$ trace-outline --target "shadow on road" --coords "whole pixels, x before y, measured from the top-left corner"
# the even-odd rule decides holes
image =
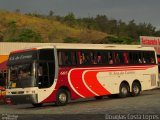
[[[133,97],[129,96],[126,98],[120,98],[116,97],[114,98],[110,98],[106,96],[105,95],[102,99],[98,100],[94,99],[96,98],[91,98],[83,99],[73,100],[66,105],[69,106],[74,106],[76,105],[81,106],[82,103],[82,105],[86,104],[90,104],[92,105],[94,103],[99,103],[100,105],[100,101],[103,105],[103,102],[110,101],[116,101],[114,100],[119,101],[121,101],[123,99],[136,99],[140,97],[148,96],[158,94],[160,93],[160,89],[155,89],[151,90],[143,91],[139,96]],[[53,103],[47,103],[42,106],[40,107],[34,107],[31,105],[25,105],[21,106],[23,105],[17,105],[20,106],[15,109],[27,109],[25,110],[29,109],[27,110],[33,109],[31,110],[35,109],[34,110],[46,109],[56,107],[54,108],[66,107],[64,106],[57,106]]]

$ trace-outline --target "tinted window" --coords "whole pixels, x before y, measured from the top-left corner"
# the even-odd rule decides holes
[[[68,50],[70,51],[64,50],[59,50],[58,53],[58,59],[59,65],[76,65],[77,63],[76,55],[76,51],[74,51]]]
[[[40,62],[38,66],[38,84],[39,88],[47,88],[51,86],[53,84],[54,80],[55,69],[53,68],[55,68],[55,64],[52,62]]]
[[[49,60],[54,61],[54,50],[52,49],[42,49],[40,50],[39,51],[39,60]]]
[[[70,65],[85,66],[89,66],[94,65],[92,66],[101,65],[116,65],[141,64],[152,64],[156,62],[155,59],[155,53],[152,51],[133,51],[123,50],[125,51],[117,50],[59,50],[58,53],[58,57],[59,65]]]
[[[155,57],[155,53],[152,51],[131,51],[133,52],[129,52],[129,63],[134,64],[152,64],[156,63]]]

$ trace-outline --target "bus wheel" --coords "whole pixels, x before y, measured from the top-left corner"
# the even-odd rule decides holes
[[[100,100],[104,97],[102,96],[95,96],[95,99]]]
[[[56,102],[55,102],[57,106],[62,106],[67,104],[69,100],[69,96],[67,91],[63,89],[59,89],[56,96]]]
[[[44,104],[42,103],[33,103],[31,104],[35,107],[40,107]]]
[[[135,81],[132,85],[132,91],[131,95],[134,96],[138,96],[140,94],[141,88],[140,84],[136,82]]]
[[[128,96],[129,90],[129,86],[127,84],[123,83],[121,83],[119,91],[119,96],[120,98],[124,98]]]

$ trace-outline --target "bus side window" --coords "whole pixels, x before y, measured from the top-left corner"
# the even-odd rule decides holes
[[[90,62],[91,60],[91,64],[95,64],[100,65],[103,63],[103,56],[101,51],[90,51],[90,55],[89,55],[91,59]]]
[[[141,50],[140,52],[137,52],[138,59],[138,63],[142,64],[143,62],[143,58]]]
[[[114,60],[116,64],[119,64],[120,62],[120,57],[118,52],[114,52]]]
[[[101,55],[102,60],[102,64],[107,64],[108,66],[109,62],[108,57],[108,52],[106,51],[99,51],[99,52]]]
[[[97,52],[96,51],[92,51],[90,52],[91,60],[92,65],[93,64],[97,64]]]
[[[80,66],[82,63],[83,65],[83,60],[81,51],[78,51],[78,56]]]
[[[59,56],[59,62],[61,62],[59,63],[60,65],[71,65],[71,58],[70,58],[70,55],[69,52],[61,51],[59,53],[61,53],[61,55]],[[61,63],[61,64],[60,63]]]
[[[88,65],[92,64],[91,58],[92,60],[91,56],[91,52],[87,51],[89,52],[85,51],[78,51],[78,57],[80,66],[81,65]]]
[[[142,52],[142,60],[143,64],[149,63],[148,58],[148,52]]]
[[[98,52],[97,55],[97,64],[102,64],[102,56],[100,52]]]
[[[71,57],[69,52],[64,52],[63,60],[63,64],[66,65],[71,65],[72,64]]]
[[[71,57],[72,65],[77,65],[77,55],[75,51],[72,51],[71,53]]]
[[[83,59],[83,64],[91,64],[90,56],[89,53],[85,52],[82,52],[82,59],[83,57],[82,61]]]
[[[124,63],[127,64],[129,63],[128,58],[128,54],[129,53],[125,52],[123,54],[124,59]]]
[[[138,57],[138,52],[130,52],[129,55],[130,59],[129,59],[131,64],[139,64],[140,62],[139,55]]]
[[[149,57],[150,63],[154,64],[155,63],[156,63],[155,57],[155,53],[153,52],[149,52]]]
[[[113,64],[114,63],[113,58],[113,53],[112,52],[108,52],[108,58],[109,64]]]
[[[71,50],[67,51],[62,50],[58,51],[58,59],[59,65],[76,65],[77,61],[76,63],[77,60],[76,59],[76,52],[74,51],[69,51]]]

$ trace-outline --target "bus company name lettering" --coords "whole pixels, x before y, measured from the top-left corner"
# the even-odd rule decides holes
[[[109,72],[109,75],[126,75],[127,73],[127,75],[131,74],[135,74],[135,71],[116,71],[114,72]]]
[[[10,57],[9,61],[10,60],[13,60],[11,61],[17,60],[28,59],[32,58],[32,55],[25,55],[27,56],[22,55],[20,56]]]

